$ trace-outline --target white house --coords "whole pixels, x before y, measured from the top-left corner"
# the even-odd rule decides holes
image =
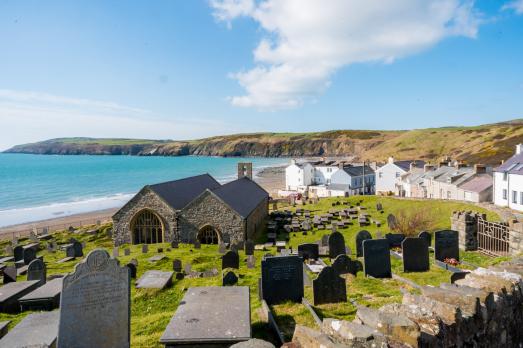
[[[314,167],[309,163],[298,163],[294,160],[291,160],[291,163],[285,170],[286,190],[293,191],[297,191],[302,193],[313,183],[314,173]]]
[[[494,169],[494,203],[499,206],[508,207],[515,210],[523,211],[523,143],[516,146],[516,154],[510,158],[500,166]]]
[[[423,167],[424,163],[423,161],[413,161],[409,160],[401,161],[395,161],[393,157],[389,157],[387,164],[384,165],[376,170],[376,181],[375,188],[376,194],[387,194],[396,192],[396,188],[400,181],[401,176],[407,173],[411,168],[416,167]]]

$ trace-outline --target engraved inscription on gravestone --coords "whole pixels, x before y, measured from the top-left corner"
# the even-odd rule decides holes
[[[453,258],[459,261],[459,247],[458,232],[451,230],[444,230],[440,231],[436,231],[435,234],[435,244],[434,242],[435,258],[436,260],[443,261],[448,258]]]
[[[301,258],[297,256],[280,256],[278,257],[265,257],[262,261],[262,293],[264,298],[268,304],[278,303],[289,300],[295,302],[301,302],[304,293],[303,270],[303,262]]]
[[[111,259],[106,250],[97,249],[89,253],[86,259],[77,265],[74,272],[69,274],[64,277],[60,303],[60,316],[58,338],[58,347],[69,347],[86,348],[90,347],[105,348],[125,348],[130,346],[130,273],[128,267],[120,267],[117,259]]]

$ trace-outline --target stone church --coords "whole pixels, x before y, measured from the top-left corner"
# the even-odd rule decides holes
[[[197,240],[204,244],[215,244],[219,242],[232,243],[256,239],[265,228],[268,211],[268,193],[252,180],[252,163],[239,163],[238,168],[238,179],[222,185],[209,174],[205,174],[143,187],[136,195],[113,216],[113,237],[115,245],[170,242],[175,241],[190,243]]]

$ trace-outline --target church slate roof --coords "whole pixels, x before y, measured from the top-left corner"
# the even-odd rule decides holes
[[[240,215],[245,218],[249,216],[252,211],[265,199],[269,196],[265,190],[252,180],[246,177],[243,177],[223,185],[211,191],[215,194]]]
[[[174,209],[179,210],[186,206],[189,203],[207,189],[211,191],[222,186],[213,177],[208,174],[201,175],[186,178],[147,186],[159,196]]]

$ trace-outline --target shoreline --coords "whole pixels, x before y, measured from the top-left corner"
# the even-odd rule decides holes
[[[44,228],[49,228],[50,232],[54,230],[66,229],[70,226],[89,225],[95,225],[98,219],[102,222],[110,220],[113,214],[121,208],[119,207],[99,210],[96,210],[52,218],[16,224],[4,227],[0,227],[0,237],[9,234],[13,234],[28,235],[34,228],[40,231]],[[264,188],[268,192],[270,196],[276,196],[279,189],[283,188],[284,184],[284,171],[285,165],[273,166],[265,167],[253,173],[254,181]]]

